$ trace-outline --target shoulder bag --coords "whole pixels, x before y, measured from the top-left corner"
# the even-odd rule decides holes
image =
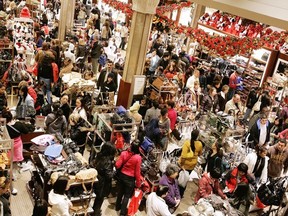
[[[254,105],[252,109],[254,111],[260,111],[261,103],[261,97],[262,99],[261,95],[258,100]]]

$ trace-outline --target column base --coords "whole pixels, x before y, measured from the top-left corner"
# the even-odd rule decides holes
[[[129,100],[129,98],[131,87],[131,83],[127,82],[126,82],[122,79],[121,78],[120,83],[118,94],[117,101],[116,105],[119,106],[121,105],[127,109],[129,106],[130,108],[130,104],[128,104]]]

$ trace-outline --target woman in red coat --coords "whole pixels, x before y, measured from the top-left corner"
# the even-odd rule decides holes
[[[200,198],[206,198],[210,195],[212,194],[216,194],[220,196],[222,199],[226,199],[227,198],[224,194],[221,188],[219,183],[219,179],[221,176],[221,170],[217,168],[210,171],[212,172],[209,173],[204,173],[202,177],[199,181],[199,187],[197,193],[195,197],[195,203],[197,203]]]
[[[248,166],[244,163],[240,163],[237,167],[232,170],[227,177],[226,181],[226,185],[229,191],[229,193],[234,193],[238,185],[239,184],[241,183],[248,184],[247,174],[248,170]]]
[[[165,76],[169,79],[173,79],[173,77],[177,75],[178,71],[179,71],[176,65],[176,64],[175,60],[171,60],[169,64],[164,71],[165,72],[163,72]]]

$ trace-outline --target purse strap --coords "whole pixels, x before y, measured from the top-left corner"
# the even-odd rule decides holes
[[[124,163],[123,162],[119,169],[121,172],[122,169],[125,165],[134,155],[133,153]]]
[[[7,125],[14,130],[16,132],[20,134],[21,134],[21,132],[11,125]]]

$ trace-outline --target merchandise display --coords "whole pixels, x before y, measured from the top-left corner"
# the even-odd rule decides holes
[[[187,1],[156,1],[145,6],[142,1],[88,0],[45,0],[21,1],[16,0],[0,2],[0,215],[31,215],[35,216],[118,215],[124,216],[145,215],[151,216],[158,215],[232,215],[287,215],[288,185],[288,81],[287,31],[271,26]],[[28,202],[23,210],[20,201],[10,194]]]

